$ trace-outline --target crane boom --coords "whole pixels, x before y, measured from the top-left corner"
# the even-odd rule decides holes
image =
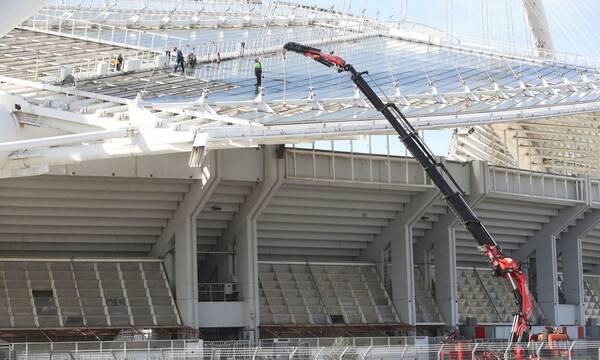
[[[363,76],[367,72],[359,72],[351,65],[346,63],[344,59],[332,53],[326,53],[318,49],[296,43],[290,42],[285,45],[284,49],[304,55],[329,67],[334,67],[340,72],[349,72],[351,79],[377,111],[381,112],[398,134],[400,139],[408,150],[423,168],[431,180],[439,190],[450,207],[478,244],[480,250],[490,263],[495,275],[508,279],[512,287],[517,309],[514,314],[510,341],[519,342],[530,329],[529,321],[533,308],[526,277],[517,261],[503,255],[502,250],[465,200],[463,191],[444,165],[438,161],[400,110],[394,103],[384,103],[369,84],[365,80]]]

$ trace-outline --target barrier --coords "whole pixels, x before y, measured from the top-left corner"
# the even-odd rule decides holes
[[[176,340],[172,341],[91,342],[67,343],[31,343],[11,344],[1,349],[3,358],[10,359],[133,359],[306,359],[367,359],[438,360],[510,359],[549,358],[594,358],[600,354],[600,341],[586,341],[534,342],[516,344],[501,342],[470,342],[466,341],[448,344],[395,345],[335,346],[306,346],[298,345],[288,346],[284,343],[275,342],[271,345],[266,344],[256,347],[249,346],[247,342],[240,341],[240,346],[236,346],[237,342],[218,343]]]

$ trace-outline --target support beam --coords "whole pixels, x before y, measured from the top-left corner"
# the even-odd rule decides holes
[[[215,151],[207,157],[207,162],[202,171],[202,178],[194,182],[170,220],[158,238],[151,251],[150,256],[162,258],[169,249],[170,244],[176,231],[182,222],[200,209],[202,209],[218,186],[222,178],[222,162],[220,152]]]
[[[412,197],[411,200],[391,223],[381,231],[368,246],[366,253],[368,259],[379,264],[383,264],[385,248],[391,243],[392,269],[391,273],[392,289],[392,299],[402,321],[411,325],[416,325],[415,298],[414,287],[413,242],[412,228],[441,195],[437,189],[430,189]]]
[[[283,159],[277,159],[275,146],[266,146],[263,150],[263,163],[264,173],[263,182],[256,185],[223,234],[218,249],[233,249],[235,253],[236,275],[241,285],[241,296],[246,303],[246,330],[248,334],[248,338],[252,343],[258,339],[258,330],[260,314],[258,283],[258,249],[257,220],[263,211],[282,184],[285,176],[285,163]]]

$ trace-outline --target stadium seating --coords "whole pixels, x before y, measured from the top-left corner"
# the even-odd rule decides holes
[[[180,320],[162,266],[159,262],[132,262],[126,261],[112,262],[72,261],[5,261],[0,263],[0,328],[45,328],[78,327],[100,328],[107,327],[117,328],[167,326],[180,326]]]
[[[515,308],[515,302],[510,283],[504,279],[494,276],[491,270],[487,269],[457,268],[458,285],[459,313],[460,322],[464,323],[468,317],[476,318],[478,323],[510,323],[512,320],[512,314]],[[536,324],[540,323],[542,316],[541,312],[534,299],[534,312],[531,318],[531,323]]]
[[[350,324],[400,323],[399,319],[377,273],[374,265],[336,265],[285,263],[261,263],[259,267],[261,324],[329,324],[333,323]]]
[[[473,269],[458,268],[457,273],[458,299],[459,315],[459,323],[465,323],[468,318],[476,318],[478,323],[494,323],[505,322],[504,319],[499,318],[489,296],[488,296],[482,283]]]
[[[444,321],[440,313],[434,298],[430,291],[426,287],[426,282],[418,267],[415,267],[414,275],[415,293],[415,298],[416,318],[418,323],[440,323]]]
[[[600,322],[600,277],[587,275],[584,278],[584,307],[586,321],[588,319],[594,319],[598,322]]]

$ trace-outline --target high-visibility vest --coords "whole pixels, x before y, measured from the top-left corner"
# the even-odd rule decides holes
[[[262,71],[262,64],[260,62],[256,62],[255,65],[255,71]]]

